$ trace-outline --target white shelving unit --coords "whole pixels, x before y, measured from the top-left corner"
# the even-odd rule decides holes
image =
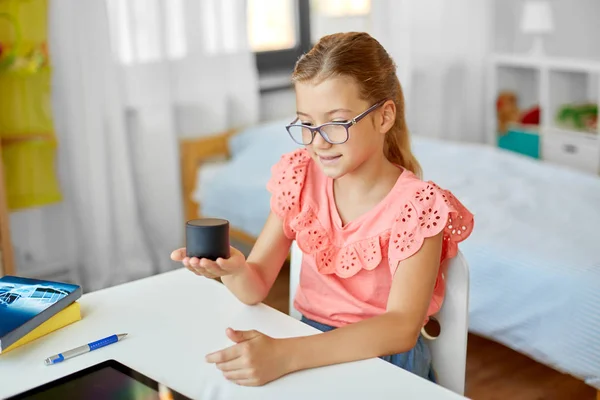
[[[489,119],[489,142],[494,145],[497,139],[495,99],[499,92],[506,90],[516,93],[519,100],[519,106],[522,110],[538,104],[541,110],[541,122],[538,130],[540,145],[540,159],[596,174],[600,173],[600,128],[594,131],[578,130],[562,126],[556,122],[557,113],[564,104],[579,104],[590,103],[600,107],[600,62],[556,57],[537,58],[508,54],[494,54],[489,62],[491,67],[489,87],[493,109]]]
[[[591,132],[577,130],[559,125],[556,121],[557,112],[563,105],[588,103],[600,105],[600,46],[597,39],[600,35],[600,25],[597,20],[600,13],[600,0],[549,0],[553,22],[553,30],[544,36],[544,56],[530,56],[534,37],[523,32],[521,25],[525,2],[521,0],[492,0],[491,38],[492,54],[488,61],[489,70],[487,86],[488,116],[488,143],[497,146],[497,128],[496,99],[499,91],[507,90],[517,94],[521,111],[538,104],[541,111],[540,125],[531,129],[530,145],[534,146],[538,138],[539,158],[545,161],[568,166],[595,174],[600,173],[600,129]]]

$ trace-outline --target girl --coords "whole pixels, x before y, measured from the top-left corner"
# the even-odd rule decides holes
[[[473,216],[451,193],[419,178],[420,166],[411,152],[404,114],[404,101],[394,62],[378,42],[366,33],[344,33],[323,37],[313,49],[298,60],[293,73],[297,106],[297,119],[286,128],[291,138],[305,147],[283,156],[274,167],[267,187],[271,193],[271,213],[247,260],[241,252],[232,247],[230,259],[209,260],[185,257],[185,249],[174,250],[172,257],[197,274],[210,278],[218,277],[239,300],[250,305],[264,301],[288,254],[293,239],[303,252],[300,283],[293,306],[303,314],[303,321],[325,333],[305,337],[274,339],[256,331],[227,330],[226,334],[236,344],[207,356],[207,362],[216,364],[227,379],[242,385],[261,385],[294,371],[356,360],[379,357],[427,379],[434,380],[429,349],[420,334],[425,321],[440,309],[444,294],[444,284],[440,264],[457,254],[457,244],[472,232]]]

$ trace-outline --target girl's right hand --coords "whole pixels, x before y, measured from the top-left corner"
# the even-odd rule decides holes
[[[194,257],[191,258],[186,256],[186,248],[181,248],[176,250],[171,253],[171,260],[182,262],[185,267],[196,274],[212,279],[228,275],[233,275],[243,270],[246,264],[245,256],[237,249],[231,246],[230,247],[230,257],[226,259],[219,258],[215,261],[203,258],[201,259]]]

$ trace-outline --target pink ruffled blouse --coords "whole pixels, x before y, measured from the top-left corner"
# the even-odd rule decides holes
[[[303,253],[300,281],[293,306],[306,317],[321,323],[338,327],[385,313],[393,276],[399,262],[415,254],[423,244],[424,239],[444,231],[441,263],[457,254],[459,243],[471,234],[473,227],[473,215],[449,192],[430,182],[424,182],[408,170],[403,171],[389,194],[377,205],[365,214],[343,226],[334,201],[332,179],[323,174],[305,149],[299,149],[283,156],[272,168],[272,176],[267,186],[271,194],[271,209],[283,222],[284,231],[287,237],[295,240]],[[439,311],[444,297],[445,287],[440,267],[427,317]]]

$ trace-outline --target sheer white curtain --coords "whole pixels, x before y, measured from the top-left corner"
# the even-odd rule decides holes
[[[372,2],[372,19],[373,33],[385,46],[398,64],[399,76],[405,89],[409,128],[415,134],[454,140],[483,142],[485,138],[485,116],[486,112],[485,89],[486,57],[491,47],[490,37],[491,29],[491,0],[378,0]]]
[[[54,64],[53,103],[55,122],[61,143],[60,158],[69,166],[61,178],[76,218],[78,249],[84,286],[89,291],[175,268],[169,257],[170,251],[183,243],[183,219],[177,137],[210,134],[236,126],[250,124],[258,120],[258,84],[253,55],[246,44],[245,0],[168,0],[55,0],[50,3],[50,49]]]

